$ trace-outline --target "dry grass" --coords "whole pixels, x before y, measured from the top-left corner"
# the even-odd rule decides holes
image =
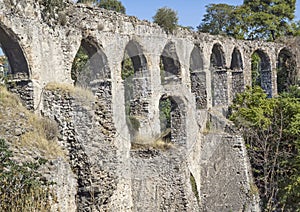
[[[24,107],[22,105],[19,99],[16,95],[10,93],[4,87],[0,87],[0,128],[4,130],[7,136],[5,139],[16,149],[29,150],[25,152],[39,152],[41,156],[47,159],[52,159],[60,157],[65,157],[65,152],[62,148],[57,142],[58,128],[55,122],[51,120],[37,116],[37,115],[29,111]],[[16,134],[16,129],[18,129],[20,135]],[[21,150],[19,154],[22,154]],[[4,136],[4,132],[0,131],[2,132]]]
[[[164,141],[165,140],[160,139],[158,140],[157,140],[153,143],[152,147],[153,145],[153,148],[163,150],[168,150],[172,148],[173,147],[175,146],[172,144],[172,143]]]
[[[45,136],[34,131],[30,132],[27,132],[21,136],[20,142],[17,144],[19,148],[30,148],[30,150],[35,150],[39,152],[43,158],[52,159],[54,159],[58,157],[65,157],[65,151],[63,151],[61,147],[53,140],[53,141],[45,139]]]
[[[0,86],[0,106],[4,107],[8,107],[21,109],[22,105],[20,100],[18,96],[9,92],[4,86]]]
[[[70,85],[72,84],[54,83],[48,83],[45,87],[46,90],[55,91],[61,91],[59,92],[67,93],[76,98],[89,102],[93,102],[95,99],[95,97],[93,93],[89,89],[81,87]]]
[[[168,142],[163,139],[159,138],[159,139],[154,140],[151,142],[147,141],[147,143],[146,144],[144,140],[140,140],[135,139],[135,141],[131,144],[131,148],[132,150],[145,149],[150,149],[148,148],[159,150],[165,151],[170,149],[174,147],[174,144],[170,142]]]

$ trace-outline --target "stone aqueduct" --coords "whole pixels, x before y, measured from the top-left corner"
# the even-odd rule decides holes
[[[135,87],[132,102],[132,112],[139,120],[141,124],[139,136],[147,142],[161,133],[159,115],[159,102],[162,96],[170,96],[179,105],[181,110],[179,119],[180,137],[174,138],[177,143],[189,146],[197,143],[199,128],[204,127],[205,123],[202,119],[203,111],[226,108],[232,100],[235,94],[242,91],[247,85],[251,85],[251,55],[256,51],[262,59],[261,72],[262,86],[270,96],[275,96],[277,92],[277,81],[276,70],[279,53],[293,55],[293,51],[282,44],[259,41],[243,41],[225,37],[194,33],[179,28],[174,34],[167,34],[161,28],[154,24],[116,13],[81,5],[67,4],[66,9],[58,15],[47,19],[42,14],[43,8],[36,2],[29,0],[11,3],[4,0],[0,0],[0,40],[1,46],[9,61],[14,79],[24,100],[29,108],[35,110],[42,109],[44,103],[41,99],[46,85],[51,82],[73,84],[71,77],[72,64],[80,45],[89,53],[94,78],[89,81],[89,86],[97,90],[110,90],[102,97],[105,104],[110,104],[114,126],[119,134],[124,135],[130,140],[125,116],[125,83],[121,76],[122,63],[125,51],[131,58],[135,69],[134,82]],[[199,185],[200,173],[196,171],[199,165],[190,165],[190,167]],[[160,64],[161,60],[165,69],[164,80],[161,76]]]

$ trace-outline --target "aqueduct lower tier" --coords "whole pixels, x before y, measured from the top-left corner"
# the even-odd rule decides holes
[[[200,142],[199,131],[205,127],[205,121],[209,118],[203,111],[226,108],[232,101],[235,95],[244,90],[246,86],[252,84],[251,61],[251,55],[255,53],[260,57],[258,82],[269,96],[275,96],[277,92],[277,71],[285,60],[279,61],[279,56],[283,55],[294,62],[295,76],[299,76],[300,69],[296,54],[297,50],[278,43],[258,41],[243,41],[225,37],[191,32],[181,29],[171,34],[167,34],[157,25],[131,17],[100,9],[68,3],[63,11],[47,11],[45,7],[32,0],[28,0],[12,4],[4,0],[0,0],[0,44],[9,61],[12,76],[16,86],[15,90],[20,93],[28,108],[36,110],[43,110],[43,104],[51,104],[50,99],[42,101],[45,87],[48,83],[60,83],[73,84],[71,69],[76,55],[81,46],[86,52],[88,57],[87,72],[77,78],[81,84],[90,88],[96,95],[103,108],[109,112],[106,117],[112,125],[112,131],[117,130],[113,134],[125,136],[129,140],[152,142],[153,138],[163,134],[161,128],[168,125],[171,129],[170,139],[179,146],[184,146],[191,153],[188,157],[189,168],[198,185],[200,193],[200,171],[204,158],[192,162],[191,158],[199,153],[195,145]],[[168,100],[171,105],[171,122],[164,123],[160,118],[160,105],[163,100]],[[134,66],[133,74],[129,77],[122,76],[122,70],[128,58]],[[121,143],[121,137],[115,140],[120,152],[125,150],[131,143]],[[141,161],[137,160],[137,166]]]

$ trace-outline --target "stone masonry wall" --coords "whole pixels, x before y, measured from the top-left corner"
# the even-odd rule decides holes
[[[195,95],[196,103],[196,107],[199,109],[205,109],[207,106],[207,101],[206,82],[206,73],[204,72],[194,72],[192,73],[191,74],[191,92]]]
[[[159,150],[151,148],[144,148],[139,149],[134,149],[130,151],[131,161],[132,179],[133,211],[199,211],[199,206],[196,197],[192,191],[188,167],[180,149],[175,148],[167,150]]]
[[[225,70],[216,70],[212,73],[213,75],[212,86],[212,90],[213,96],[212,94],[213,102],[213,106],[223,106],[228,104],[228,82],[227,71]]]
[[[201,153],[201,179],[202,179],[200,188],[201,192],[202,206],[202,211],[260,211],[258,204],[258,194],[253,183],[251,170],[247,155],[245,144],[243,138],[235,133],[232,129],[230,124],[226,119],[213,115],[208,115],[209,128],[210,128],[203,138]]]
[[[33,85],[31,81],[29,80],[21,80],[23,81],[17,80],[19,81],[11,81],[7,83],[8,90],[12,92],[17,94],[21,99],[21,100],[28,110],[34,111],[34,96]]]
[[[68,149],[71,166],[73,171],[77,177],[77,184],[78,188],[76,197],[77,201],[77,206],[79,211],[104,211],[111,210],[116,202],[110,201],[116,190],[118,181],[118,177],[117,173],[119,168],[118,156],[116,152],[116,148],[113,143],[114,133],[114,127],[111,121],[111,104],[107,104],[108,102],[103,102],[106,96],[109,102],[110,91],[110,86],[106,87],[101,87],[94,97],[84,93],[88,91],[71,91],[67,92],[61,89],[55,90],[46,90],[44,96],[44,115],[49,117],[58,122],[61,135],[60,142]]]

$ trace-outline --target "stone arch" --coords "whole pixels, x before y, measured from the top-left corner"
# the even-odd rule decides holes
[[[243,70],[244,68],[242,56],[239,49],[236,47],[235,47],[232,53],[230,69],[232,70],[232,85],[231,83],[232,91],[232,97],[234,97],[237,93],[241,93],[244,89],[244,75]]]
[[[268,97],[272,97],[272,74],[270,58],[267,53],[266,53],[261,49],[256,49],[251,56],[251,69],[252,87],[257,85],[261,87],[267,93]]]
[[[213,45],[213,46],[210,58],[211,81],[211,87],[212,105],[215,106],[226,105],[228,101],[228,82],[227,71],[225,67],[226,66],[225,55],[223,49],[223,47],[218,43],[217,43]]]
[[[143,52],[142,46],[135,40],[130,40],[127,44],[125,48],[124,53],[122,64],[122,77],[124,85],[125,105],[126,122],[130,132],[131,132],[131,137],[133,142],[141,142],[136,139],[145,139],[151,136],[146,134],[150,132],[150,130],[146,128],[150,126],[148,115],[149,117],[149,103],[151,96],[151,89],[150,74],[148,70],[148,66],[146,58]]]
[[[215,45],[214,43],[212,50],[210,60],[210,65],[211,69],[213,67],[216,69],[221,69],[225,68],[226,63],[225,59],[225,55],[222,47],[221,44],[217,43]]]
[[[4,53],[8,59],[9,65],[10,66],[8,75],[9,73],[15,79],[29,79],[31,73],[30,72],[27,60],[25,56],[24,52],[19,43],[17,37],[12,31],[8,29],[0,23],[0,45]]]
[[[171,41],[166,44],[160,57],[161,80],[161,83],[165,85],[166,84],[168,84],[176,82],[180,82],[180,75],[181,67],[178,56],[176,51],[176,47],[174,42]]]
[[[183,100],[178,96],[168,96],[167,94],[163,94],[165,95],[162,95],[159,101],[160,121],[161,133],[161,137],[163,137],[168,142],[170,142],[176,144],[185,144],[186,142],[186,107]]]
[[[196,104],[196,108],[199,109],[205,109],[207,106],[207,101],[206,80],[206,74],[204,70],[203,58],[203,54],[201,50],[198,46],[195,45],[191,53],[190,60],[190,66],[189,70],[190,70],[191,90],[192,92],[195,96]]]
[[[108,81],[111,77],[111,73],[108,65],[108,61],[106,56],[101,47],[92,38],[88,37],[89,38],[82,39],[81,44],[75,57],[72,67],[72,78],[74,81],[74,83],[84,87],[97,88],[104,81]]]
[[[27,60],[27,59],[23,50],[19,43],[19,39],[11,30],[4,26],[0,22],[0,47],[4,54],[7,61],[6,67],[0,68],[4,70],[2,70],[0,76],[0,82],[5,81],[7,82],[6,85],[10,91],[16,93],[20,98],[25,107],[30,110],[34,110],[34,91],[33,84],[30,78],[31,74]]]
[[[134,70],[134,74],[137,75],[142,76],[146,74],[147,75],[149,75],[149,72],[147,71],[148,67],[147,66],[147,62],[146,58],[143,53],[143,50],[141,46],[137,41],[131,40],[130,40],[126,46],[125,49],[125,54],[127,54],[131,61],[133,65]]]
[[[277,87],[278,93],[281,93],[285,91],[288,91],[288,89],[291,85],[295,85],[297,82],[297,65],[295,57],[289,49],[285,48],[284,48],[282,49],[281,49],[278,55],[277,64]]]

